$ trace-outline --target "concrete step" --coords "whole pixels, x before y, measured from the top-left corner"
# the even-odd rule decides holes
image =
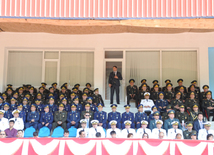
[[[117,111],[121,113],[121,115],[124,111],[125,112],[124,104],[125,105],[127,104],[124,102],[122,102],[118,105],[117,103]],[[103,111],[107,112],[108,113],[112,111],[110,106],[112,105],[108,102],[105,102],[105,108],[104,106]],[[138,111],[136,107],[135,108],[135,103],[134,102],[130,102],[131,107],[130,108],[130,112],[136,113]]]

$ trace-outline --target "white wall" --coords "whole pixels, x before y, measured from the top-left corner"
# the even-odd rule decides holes
[[[61,49],[94,49],[95,62],[94,75],[95,87],[103,88],[99,92],[104,95],[103,89],[104,84],[103,82],[104,76],[104,70],[103,72],[104,64],[104,49],[136,49],[160,48],[181,49],[198,49],[199,53],[198,55],[199,57],[199,74],[200,86],[205,84],[209,84],[208,61],[208,47],[214,46],[213,37],[214,39],[214,33],[192,33],[170,34],[131,34],[127,33],[119,34],[105,34],[83,35],[60,35],[56,34],[36,33],[14,33],[2,32],[0,35],[0,74],[2,75],[0,78],[0,91],[2,91],[5,85],[4,80],[4,76],[6,63],[6,50],[10,48],[46,48],[50,49],[54,48]]]

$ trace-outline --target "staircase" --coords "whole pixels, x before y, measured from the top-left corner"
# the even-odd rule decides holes
[[[122,102],[118,105],[117,106],[117,112],[120,112],[122,116],[123,111],[124,113],[125,111],[124,105],[126,105],[126,102]],[[105,101],[105,108],[104,106],[103,111],[107,112],[107,114],[112,111],[110,106],[111,106],[110,102],[109,101]],[[135,106],[135,102],[133,101],[130,102],[131,107],[130,108],[130,112],[134,113],[134,114],[139,111],[137,109]],[[212,121],[210,122],[212,123],[211,128],[213,131],[214,129],[214,122]],[[210,120],[211,120],[212,120],[212,116],[211,115]],[[113,102],[116,104],[116,101]],[[205,119],[206,121],[208,120],[206,119]]]
[[[117,112],[121,112],[119,113],[123,114],[121,113],[125,112],[124,104],[125,105],[127,104],[124,102],[120,102],[119,106],[117,103]],[[103,112],[104,111],[108,113],[112,111],[110,106],[111,106],[110,102],[109,101],[105,101],[105,107],[103,108]],[[130,108],[130,112],[134,113],[138,112],[137,108],[135,106],[135,102],[130,101],[132,102],[130,102],[131,107]],[[116,101],[113,102],[116,104]]]

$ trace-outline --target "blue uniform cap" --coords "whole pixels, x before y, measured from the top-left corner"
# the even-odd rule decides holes
[[[111,107],[112,108],[116,108],[118,106],[116,104],[112,104]]]
[[[10,107],[10,104],[6,102],[5,104],[4,102],[4,108],[6,106]]]
[[[153,111],[154,108],[157,109],[159,108],[156,106],[152,106],[151,110],[152,109]]]
[[[61,101],[67,101],[67,98],[65,97],[63,97]]]
[[[103,104],[102,103],[98,103],[97,107],[103,107]]]
[[[125,105],[125,107],[124,105],[125,109],[129,109],[130,107],[130,105]]]
[[[50,87],[49,90],[51,89],[55,89],[52,87]]]
[[[159,116],[161,114],[159,113],[161,112],[157,111],[152,114],[155,116]]]
[[[87,99],[85,100],[89,101],[93,99],[92,97],[87,97]]]
[[[74,100],[79,100],[78,96],[76,96],[75,95]]]
[[[29,98],[25,97],[23,98],[23,102],[24,100],[28,101],[28,99]]]
[[[45,105],[44,108],[49,108],[49,105]]]
[[[5,99],[1,96],[0,95],[0,100],[4,100]]]
[[[137,108],[140,109],[138,108],[143,108],[143,105],[141,104],[139,104]]]
[[[159,95],[164,95],[164,92],[159,92],[158,95],[161,96]]]
[[[22,106],[24,105],[20,104],[16,107],[18,108],[19,107],[24,107]]]
[[[49,99],[50,100],[55,100],[55,97],[54,96],[50,96]]]
[[[71,109],[73,107],[76,107],[76,104],[72,103],[71,105]]]
[[[11,97],[11,101],[13,100],[17,100],[16,99],[15,97]]]
[[[45,126],[46,127],[42,127],[39,131],[38,136],[41,137],[46,137],[50,136],[50,129],[49,128]]]
[[[171,110],[167,113],[170,114],[174,114],[176,112],[173,110]]]
[[[33,104],[30,106],[33,107],[33,106],[36,107],[36,106],[37,105]]]

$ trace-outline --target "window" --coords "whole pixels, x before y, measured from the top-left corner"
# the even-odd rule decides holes
[[[165,81],[166,79],[170,79],[174,85],[175,86],[177,86],[177,80],[180,78],[184,79],[183,85],[188,86],[189,86],[192,80],[197,80],[197,51],[195,50],[158,50],[156,51],[126,51],[126,85],[128,85],[128,83],[129,79],[134,78],[136,82],[135,83],[138,87],[141,83],[141,80],[145,78],[146,80],[147,78],[147,84],[151,86],[153,86],[152,81],[155,80],[159,80],[159,84],[165,85]]]
[[[34,51],[9,51],[8,56],[8,60],[7,79],[7,83],[13,84],[15,86],[20,86],[24,84],[31,84],[35,86],[37,86],[41,85],[42,71],[42,50],[41,52],[37,51],[36,52]]]
[[[136,86],[141,85],[141,80],[145,78],[146,80],[147,78],[147,84],[151,84],[154,79],[159,80],[160,80],[160,52],[158,51],[127,51],[126,54],[126,85],[130,84],[129,83],[128,81],[132,78],[135,79],[135,84],[138,85]]]
[[[195,51],[162,51],[162,83],[164,83],[165,79],[170,79],[174,85],[175,87],[177,84],[177,80],[180,78],[184,79],[183,85],[188,86],[191,84],[191,81],[197,79],[197,52]]]
[[[93,87],[94,83],[94,52],[72,51],[14,51],[8,51],[8,57],[7,80],[6,78],[7,84],[9,83],[14,85],[14,88],[21,86],[24,84],[30,84],[37,87],[41,85],[41,82],[46,82],[49,87],[53,82],[57,82],[59,87],[64,83],[67,82],[69,87],[73,87],[77,83],[84,87],[87,82],[90,82]]]
[[[90,85],[94,85],[94,56],[93,52],[61,52],[60,69],[60,84],[62,84],[65,82],[66,82],[72,87],[77,83],[81,84],[79,85],[85,87],[85,84],[88,82],[92,84]]]

